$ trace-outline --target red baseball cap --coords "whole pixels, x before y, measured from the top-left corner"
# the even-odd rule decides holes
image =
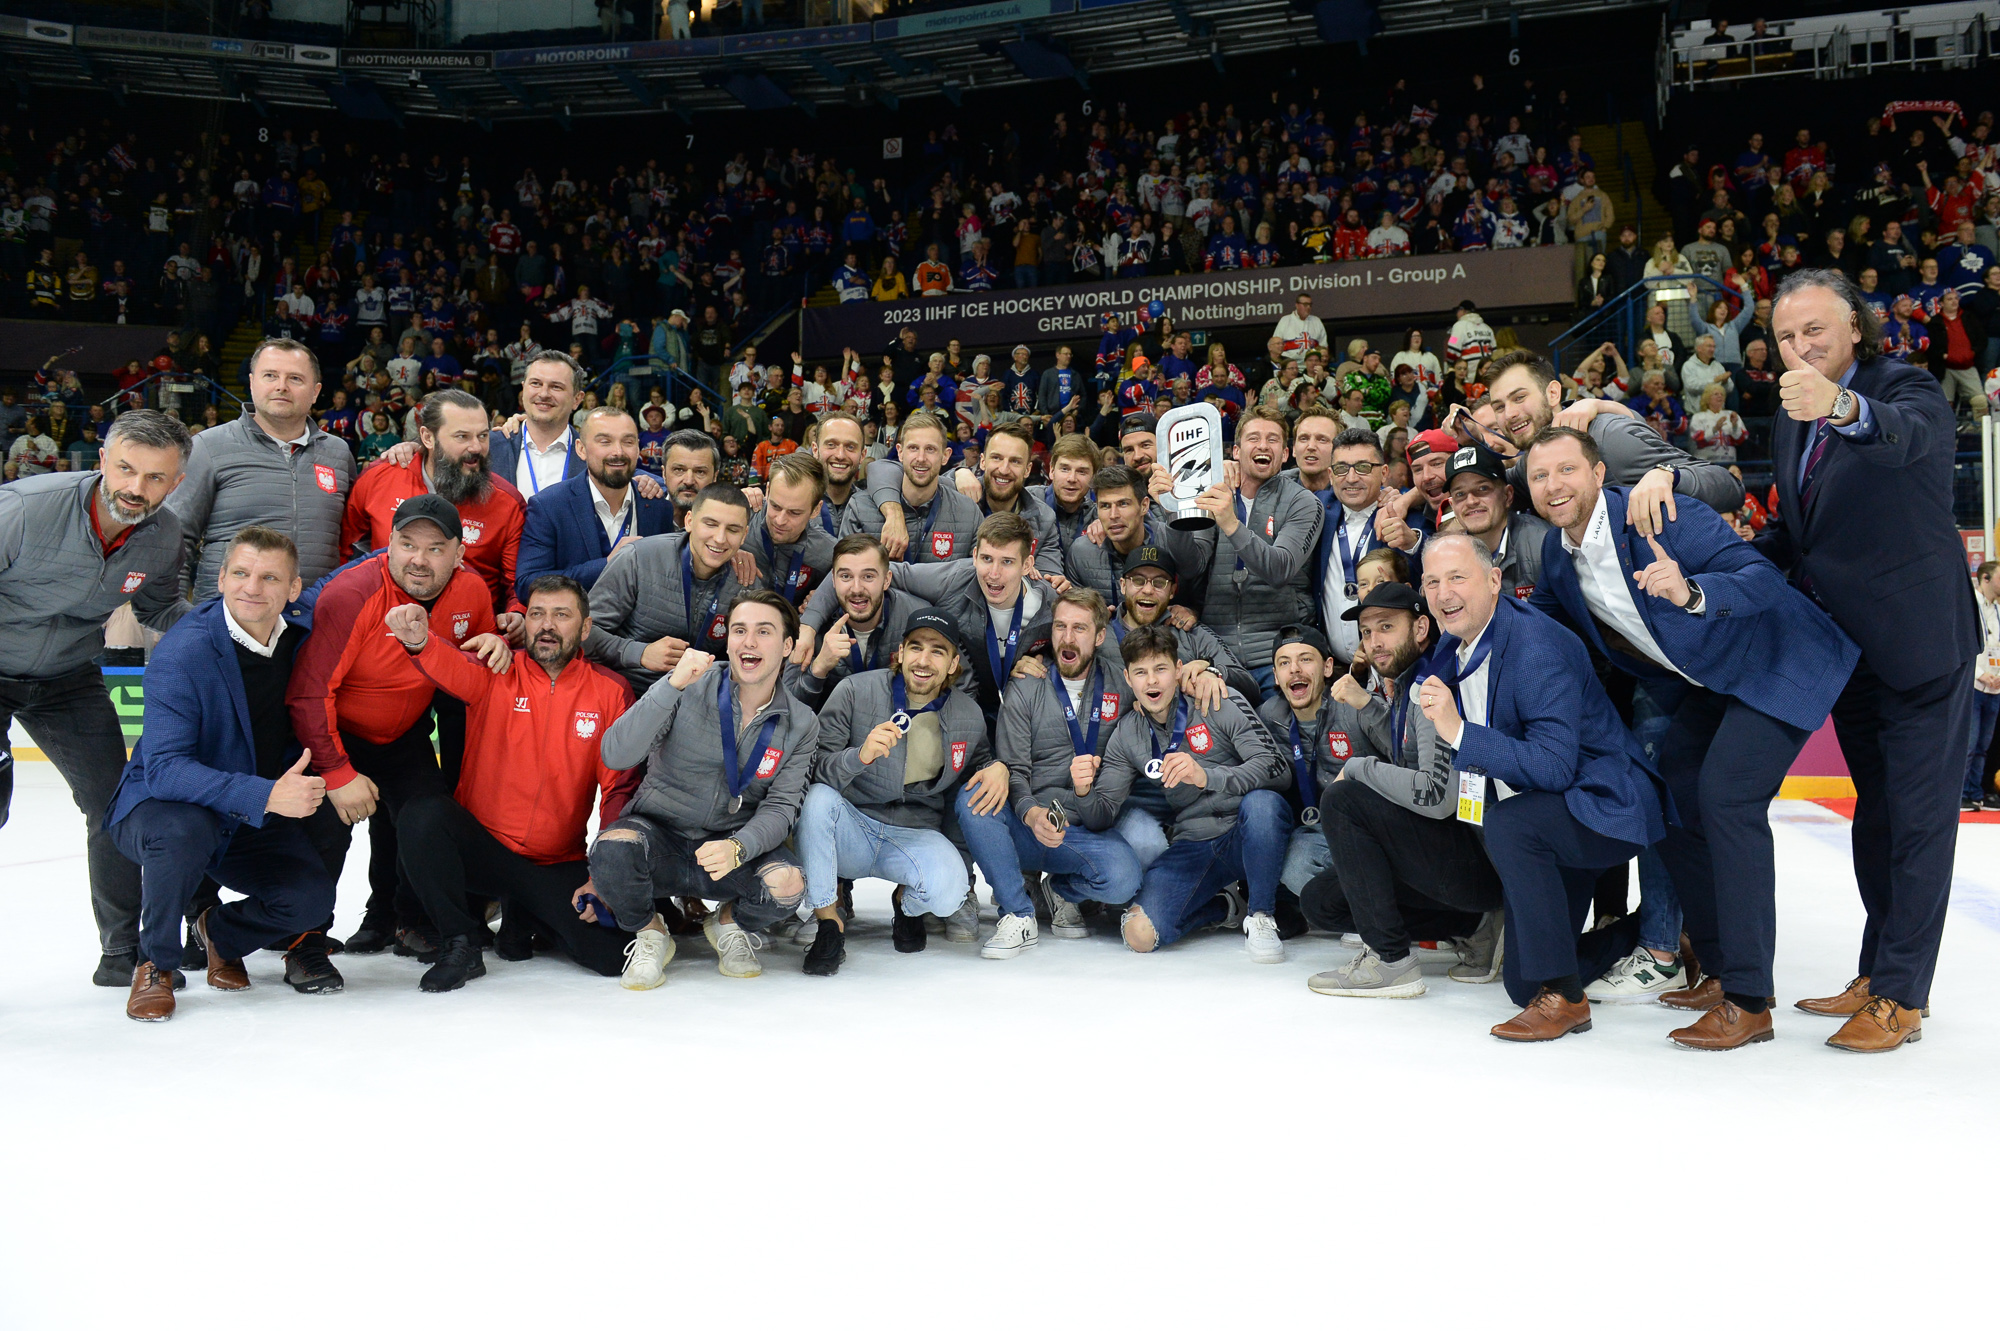
[[[1448,454],[1456,450],[1459,442],[1450,432],[1435,428],[1421,432],[1409,440],[1406,446],[1406,458],[1411,461],[1434,452]]]

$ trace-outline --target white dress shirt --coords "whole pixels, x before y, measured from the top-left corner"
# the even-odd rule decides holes
[[[568,454],[574,443],[573,430],[568,425],[556,442],[545,450],[536,446],[524,422],[522,429],[522,439],[515,483],[524,496],[531,497],[550,487],[562,483]]]
[[[1606,502],[1601,491],[1581,546],[1574,544],[1565,530],[1561,545],[1574,564],[1582,594],[1593,617],[1622,636],[1632,647],[1657,664],[1701,687],[1668,657],[1653,636],[1637,604],[1638,597],[1647,595],[1626,575],[1620,561]]]
[[[2000,605],[1976,593],[1975,601],[1980,619],[1982,634],[1982,654],[1975,668],[1975,687],[1977,691],[1990,694],[2000,692],[2000,688],[1989,687],[1977,681],[1979,673],[2000,672]]]
[[[1354,602],[1347,597],[1345,571],[1341,562],[1338,534],[1331,539],[1327,566],[1323,582],[1323,621],[1327,628],[1327,636],[1338,660],[1343,664],[1351,662],[1358,648],[1358,623],[1340,618]],[[1362,511],[1342,507],[1350,552],[1354,552],[1357,564],[1361,557],[1363,544],[1373,530],[1378,505],[1372,503]]]
[[[1471,675],[1460,678],[1459,693],[1463,719],[1466,725],[1487,725],[1488,710],[1489,672],[1491,655]],[[1475,640],[1461,643],[1456,653],[1458,667],[1462,670],[1480,642],[1491,630],[1491,619]],[[1496,777],[1493,781],[1497,800],[1505,800],[1518,792]]]
[[[269,659],[273,656],[277,645],[288,624],[281,618],[273,629],[269,643],[260,643],[234,619],[225,605],[223,611],[227,631],[234,642],[258,656]]]
[[[621,536],[638,534],[627,525],[635,511],[634,488],[628,484],[623,491],[623,501],[619,509],[614,512],[593,479],[590,483],[594,507],[598,518],[604,530],[609,544],[615,548]]]

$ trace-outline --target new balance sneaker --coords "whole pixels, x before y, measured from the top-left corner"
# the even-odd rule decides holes
[[[1272,914],[1261,913],[1249,914],[1241,923],[1245,936],[1245,951],[1251,961],[1264,964],[1282,963],[1285,958],[1285,946],[1279,935],[1278,927]]]
[[[1343,932],[1338,939],[1343,946],[1357,949],[1365,946],[1364,941],[1358,932]]]
[[[892,893],[892,942],[896,951],[906,953],[920,952],[926,948],[928,935],[925,921],[931,917],[924,915],[911,915],[904,912],[902,905],[902,893],[900,887]]]
[[[944,919],[944,936],[949,943],[972,943],[978,941],[979,909],[976,894],[969,891],[965,899],[957,909]]]
[[[1427,993],[1418,957],[1414,950],[1400,961],[1389,963],[1364,944],[1360,953],[1341,967],[1313,975],[1307,983],[1311,990],[1322,995],[1370,998],[1413,998]]]
[[[1661,962],[1647,947],[1639,946],[1627,957],[1614,964],[1610,970],[1586,987],[1585,996],[1591,1002],[1615,1005],[1653,1002],[1663,993],[1686,988],[1685,971],[1677,960]]]
[[[632,990],[649,990],[660,986],[665,981],[664,968],[676,955],[677,948],[670,934],[664,929],[645,928],[639,931],[625,948],[624,955],[626,959],[620,981],[622,987]]]
[[[1028,949],[1037,945],[1039,937],[1037,922],[1033,916],[1005,914],[999,917],[997,928],[982,944],[980,955],[987,959],[1009,959],[1023,955]]]
[[[1454,944],[1447,940],[1418,940],[1412,942],[1410,956],[1416,958],[1421,966],[1442,969],[1459,964],[1463,959]]]
[[[1054,937],[1066,939],[1081,939],[1089,936],[1089,930],[1079,905],[1064,898],[1055,889],[1052,875],[1044,874],[1037,894],[1050,920],[1050,931]]]
[[[717,955],[719,973],[730,978],[751,978],[761,975],[762,967],[755,950],[762,944],[761,936],[750,934],[734,923],[719,923],[712,913],[702,926],[704,934]]]
[[[327,937],[323,932],[313,931],[302,935],[285,953],[285,981],[298,992],[310,994],[340,993],[344,987],[343,977],[330,960]]]
[[[845,959],[844,932],[834,919],[816,919],[816,934],[804,958],[803,967],[805,975],[830,976],[835,974]]]
[[[1226,912],[1224,917],[1215,927],[1232,932],[1242,927],[1243,921],[1248,912],[1244,892],[1241,885],[1232,883],[1222,888],[1221,893],[1226,903]]]
[[[1454,981],[1471,984],[1488,984],[1500,978],[1504,951],[1504,910],[1496,909],[1484,914],[1474,934],[1469,937],[1452,940],[1461,960],[1447,970],[1447,977]]]
[[[420,979],[420,991],[433,993],[447,992],[463,987],[469,979],[483,976],[486,972],[479,947],[471,935],[454,935],[442,940],[440,947],[432,953],[437,959]]]

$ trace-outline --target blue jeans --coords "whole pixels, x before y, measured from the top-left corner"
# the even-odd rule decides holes
[[[1974,691],[1968,761],[1964,780],[1963,800],[1978,800],[1984,798],[1983,782],[1985,759],[1995,731],[1996,720],[2000,718],[2000,695]]]
[[[1178,840],[1146,871],[1138,899],[1156,933],[1161,948],[1196,930],[1219,922],[1226,914],[1220,890],[1231,882],[1244,881],[1248,889],[1250,913],[1274,912],[1281,869],[1287,850],[1292,819],[1284,799],[1271,790],[1256,790],[1243,797],[1236,824],[1222,836],[1202,841]]]
[[[1641,851],[1637,859],[1641,896],[1637,913],[1641,945],[1661,951],[1678,952],[1683,923],[1679,896],[1656,844]],[[1669,728],[1671,715],[1660,708],[1642,683],[1635,691],[1633,732],[1650,760],[1658,764],[1660,743]]]
[[[1150,868],[1167,850],[1169,843],[1168,835],[1159,817],[1133,803],[1128,803],[1113,828],[1114,833],[1131,848],[1142,872]]]
[[[1093,832],[1077,826],[1068,827],[1060,847],[1046,847],[1009,807],[989,816],[971,813],[962,794],[958,809],[959,826],[978,865],[993,889],[995,904],[1002,914],[1032,917],[1035,907],[1023,885],[1023,870],[1050,873],[1055,890],[1068,901],[1093,900],[1118,904],[1129,902],[1138,893],[1143,872],[1131,847],[1114,832]]]
[[[1016,265],[1013,271],[1013,283],[1016,288],[1036,287],[1039,283],[1039,270],[1037,265],[1031,264]]]
[[[1316,876],[1332,865],[1333,858],[1331,849],[1319,826],[1296,826],[1290,836],[1280,875],[1280,884],[1296,895]]]
[[[806,878],[808,905],[817,910],[834,905],[840,878],[880,877],[904,886],[903,913],[949,915],[961,905],[970,889],[965,864],[958,851],[941,831],[894,826],[861,813],[831,786],[815,783],[807,792],[795,833]]]

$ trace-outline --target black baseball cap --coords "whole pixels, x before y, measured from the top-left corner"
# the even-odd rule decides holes
[[[1506,465],[1496,452],[1475,441],[1455,448],[1447,463],[1446,474],[1446,487],[1456,475],[1469,472],[1486,477],[1500,484],[1508,483]]]
[[[1343,620],[1356,621],[1363,610],[1371,608],[1384,608],[1410,611],[1417,614],[1428,614],[1422,598],[1416,589],[1404,583],[1390,581],[1376,586],[1357,604],[1350,606],[1342,615]]]
[[[463,535],[459,514],[451,503],[438,495],[424,494],[402,501],[395,511],[391,529],[399,531],[411,523],[419,521],[428,521],[438,526],[449,539],[461,540]]]
[[[961,632],[956,622],[943,613],[933,609],[924,609],[913,613],[906,623],[903,638],[905,642],[917,631],[927,629],[940,635],[963,655],[965,648]]]
[[[1330,657],[1334,654],[1328,639],[1310,624],[1288,624],[1279,629],[1272,648],[1273,656],[1282,647],[1296,643],[1302,643],[1311,647],[1324,657]]]
[[[1141,568],[1152,567],[1163,571],[1171,578],[1178,580],[1178,563],[1168,551],[1156,545],[1146,544],[1138,547],[1125,557],[1120,576],[1128,576]]]
[[[1118,430],[1120,438],[1135,433],[1157,434],[1157,419],[1153,413],[1142,411],[1125,416],[1121,419]]]

